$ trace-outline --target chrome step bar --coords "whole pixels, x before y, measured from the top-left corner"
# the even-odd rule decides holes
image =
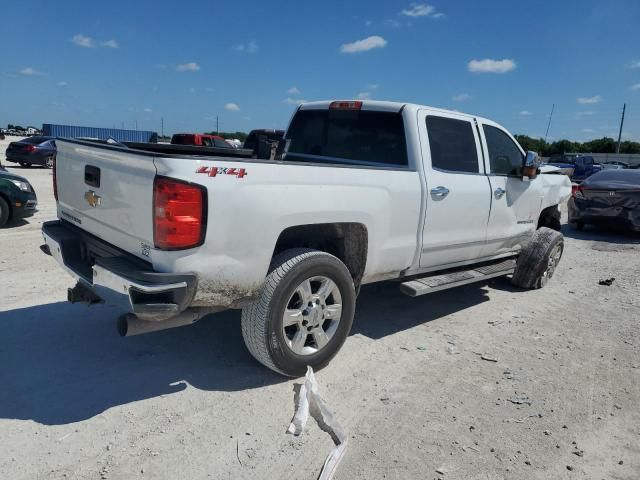
[[[400,291],[408,296],[415,297],[463,285],[510,274],[515,270],[516,259],[511,258],[497,263],[487,264],[464,270],[451,271],[447,273],[431,275],[407,281],[400,284]]]

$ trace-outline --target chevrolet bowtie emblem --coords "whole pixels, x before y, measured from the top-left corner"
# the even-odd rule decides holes
[[[91,207],[95,207],[100,205],[101,203],[101,197],[94,192],[93,190],[90,190],[85,193],[84,197],[87,202]]]

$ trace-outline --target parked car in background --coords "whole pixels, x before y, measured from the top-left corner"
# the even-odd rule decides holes
[[[3,168],[0,168],[0,227],[5,226],[8,222],[31,216],[36,212],[37,202],[37,198],[34,190],[26,178],[10,173]]]
[[[587,224],[615,225],[636,231],[640,231],[640,170],[634,169],[616,169],[606,170],[595,174],[585,180],[574,190],[571,198],[568,203],[569,224],[575,228],[582,229]]]
[[[181,133],[179,134],[174,134],[171,140],[171,144],[178,145],[201,146],[223,148],[234,148],[223,137],[215,135],[191,133]]]
[[[578,155],[561,154],[557,155],[552,155],[548,163],[558,167],[565,171],[565,173],[569,175],[572,181],[580,182],[592,175],[602,170],[602,166],[596,163],[593,157],[588,155]]]
[[[601,165],[603,170],[618,169],[625,169],[630,168],[629,164],[624,162],[616,161],[609,161],[605,162],[602,162]]]
[[[54,137],[37,136],[33,136],[15,142],[11,142],[7,148],[6,153],[6,159],[10,162],[17,163],[23,167],[30,167],[34,165],[44,166],[48,168],[52,167],[54,163],[56,155],[56,146]]]

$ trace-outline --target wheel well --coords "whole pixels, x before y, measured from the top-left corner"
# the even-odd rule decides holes
[[[561,215],[558,205],[553,205],[548,207],[547,207],[541,211],[539,216],[537,228],[545,226],[553,228],[557,230],[559,228],[554,228],[554,225],[559,226],[560,219]]]
[[[13,217],[13,206],[9,199],[4,194],[0,193],[0,197],[4,199],[7,204],[9,208],[8,220],[11,220]]]
[[[329,253],[340,259],[346,266],[352,275],[356,288],[358,288],[365,269],[368,246],[368,234],[365,226],[357,223],[328,223],[326,224],[316,224],[300,225],[287,228],[279,235],[274,251],[274,256],[283,251],[293,248],[309,248]]]

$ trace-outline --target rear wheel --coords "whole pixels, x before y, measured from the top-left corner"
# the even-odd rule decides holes
[[[31,164],[26,162],[19,162],[20,166],[24,168],[30,168],[31,166]]]
[[[9,207],[7,203],[4,199],[5,198],[0,197],[0,227],[3,227],[7,222],[9,218],[10,212]]]
[[[323,368],[337,353],[349,334],[353,320],[356,296],[352,277],[344,264],[337,258],[325,252],[306,249],[293,249],[282,253],[275,258],[258,299],[242,311],[242,333],[248,350],[262,364],[279,373],[290,376],[300,376],[304,374],[308,365],[317,370]]]
[[[542,227],[535,232],[529,243],[522,251],[517,261],[515,270],[512,279],[512,283],[519,287],[527,289],[536,289],[545,286],[552,277],[562,256],[564,247],[564,243],[562,234],[556,231],[546,227]]]
[[[46,158],[46,162],[45,164],[46,168],[53,168],[54,162],[54,156],[49,156]]]

